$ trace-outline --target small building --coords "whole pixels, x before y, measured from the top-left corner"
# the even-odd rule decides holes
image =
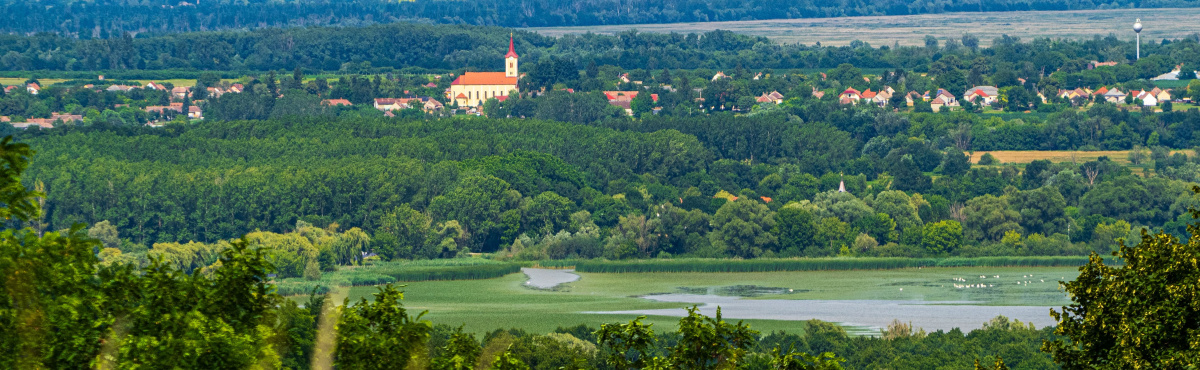
[[[723,73],[723,71],[719,71],[712,77],[711,81],[716,81],[722,79],[731,79],[731,77]]]
[[[374,101],[373,106],[377,109],[384,111],[389,111],[406,109],[410,108],[406,101],[409,99],[399,98],[376,98]]]
[[[41,90],[41,86],[39,84],[35,83],[28,83],[26,86],[27,92],[28,92],[33,95],[37,95],[40,91]]]
[[[1118,88],[1114,88],[1106,91],[1103,95],[1104,99],[1109,102],[1117,104],[1123,103],[1125,98],[1128,94],[1121,92]]]
[[[325,106],[351,106],[353,105],[349,100],[345,99],[324,99],[321,104]]]
[[[985,106],[989,106],[995,102],[1000,94],[997,87],[993,86],[976,86],[968,89],[964,96],[964,100],[977,104]]]
[[[632,115],[633,113],[631,105],[633,100],[639,95],[640,91],[603,91],[610,105],[616,106],[624,109],[627,115]],[[657,103],[658,99],[658,94],[650,94],[651,98],[654,103]]]
[[[191,95],[191,89],[187,87],[174,87],[171,91],[172,97],[179,100],[183,100]]]
[[[861,92],[853,88],[848,88],[839,95],[839,104],[857,104],[862,98]]]
[[[950,109],[961,106],[960,105],[954,95],[943,89],[938,89],[937,93],[930,102],[931,109],[936,112],[940,110],[943,107]]]

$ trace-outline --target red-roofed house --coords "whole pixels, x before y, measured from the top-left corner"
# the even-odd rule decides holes
[[[28,92],[33,95],[37,95],[39,92],[41,88],[39,84],[35,83],[28,83],[26,87]]]
[[[387,111],[407,109],[411,107],[407,104],[409,99],[401,98],[376,98],[373,103],[375,108],[380,110]]]
[[[505,72],[467,72],[459,76],[451,84],[446,96],[457,102],[459,106],[481,106],[486,99],[508,96],[511,91],[519,91],[517,83],[520,77],[518,70],[518,56],[515,52],[513,40],[510,36],[510,47],[508,52],[505,56]]]
[[[839,97],[839,102],[842,104],[857,104],[862,97],[861,93],[857,90],[853,88],[847,88]]]
[[[610,105],[617,106],[626,110],[626,113],[632,115],[631,102],[639,95],[639,91],[604,91]],[[657,103],[658,99],[658,94],[650,94],[652,101]]]
[[[349,100],[345,99],[327,99],[322,101],[322,105],[329,106],[351,106],[353,105]]]

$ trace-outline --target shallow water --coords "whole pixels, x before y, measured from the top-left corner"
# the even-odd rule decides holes
[[[521,268],[522,272],[529,278],[525,284],[526,286],[539,289],[552,289],[561,284],[567,283],[579,280],[580,276],[574,273],[573,269],[556,270],[550,269],[528,268]]]
[[[727,296],[684,294],[645,295],[641,298],[664,302],[694,303],[700,306],[701,314],[714,316],[719,305],[724,319],[810,320],[814,319],[877,331],[897,319],[903,322],[911,322],[914,328],[922,328],[927,331],[959,329],[966,331],[981,328],[984,323],[1000,315],[1027,323],[1031,322],[1039,328],[1054,325],[1054,321],[1049,315],[1050,306],[989,306],[979,305],[975,302],[953,301],[897,301],[875,300],[750,300]],[[684,317],[688,312],[684,309],[652,309],[648,310],[589,312],[599,314],[622,314]]]

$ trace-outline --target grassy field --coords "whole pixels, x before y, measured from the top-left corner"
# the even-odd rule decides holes
[[[646,32],[704,32],[720,29],[770,38],[778,42],[812,44],[819,42],[824,45],[846,45],[855,40],[861,40],[876,46],[898,43],[902,45],[924,45],[923,37],[930,34],[940,39],[961,37],[963,33],[969,32],[979,37],[982,46],[990,45],[992,40],[1004,34],[1020,37],[1024,40],[1043,37],[1075,39],[1089,39],[1096,35],[1114,34],[1123,39],[1133,39],[1132,24],[1137,17],[1145,20],[1142,34],[1150,43],[1165,38],[1180,38],[1200,31],[1200,9],[1121,9],[1117,10],[955,13],[917,15],[765,20],[747,21],[569,27],[531,28],[529,30],[552,36],[587,33],[613,34],[631,29]]]
[[[22,78],[0,77],[0,84],[3,84],[4,86],[19,85],[23,85],[28,78]],[[44,79],[37,79],[43,87],[62,82],[67,80],[63,79],[53,79],[48,78]]]
[[[977,163],[984,153],[989,153],[1002,163],[1024,164],[1037,160],[1049,160],[1053,162],[1069,162],[1084,163],[1106,155],[1110,160],[1118,163],[1129,165],[1128,155],[1130,151],[978,151],[971,154],[971,163]],[[1173,150],[1172,153],[1183,153],[1189,156],[1196,156],[1193,150]]]
[[[548,332],[559,326],[571,326],[582,323],[598,327],[602,323],[631,320],[633,316],[586,314],[580,312],[685,307],[686,304],[653,302],[635,297],[648,294],[680,292],[680,288],[708,288],[738,285],[752,285],[794,289],[790,294],[762,296],[756,299],[797,299],[975,301],[998,305],[1060,305],[1068,302],[1055,282],[1063,278],[1070,280],[1078,273],[1076,267],[957,267],[882,270],[727,273],[579,273],[582,278],[555,291],[535,290],[524,287],[525,276],[517,273],[489,280],[409,282],[405,289],[405,305],[411,309],[430,311],[426,317],[436,323],[460,325],[473,332],[484,332],[499,328],[517,327],[534,332]],[[805,324],[800,321],[748,320],[754,329],[762,331],[783,330],[799,332]],[[957,289],[952,286],[956,277],[976,279],[985,274],[997,287],[993,289]],[[669,317],[652,317],[648,320],[661,330],[674,330],[678,319]],[[353,301],[377,291],[376,287],[352,287],[346,292]],[[1015,280],[1034,281],[1029,285],[1016,285]],[[1023,278],[1031,274],[1039,278]]]

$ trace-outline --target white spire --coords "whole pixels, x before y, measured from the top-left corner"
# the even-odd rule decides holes
[[[838,192],[843,193],[847,192],[845,186],[844,180],[841,180],[839,186]]]

